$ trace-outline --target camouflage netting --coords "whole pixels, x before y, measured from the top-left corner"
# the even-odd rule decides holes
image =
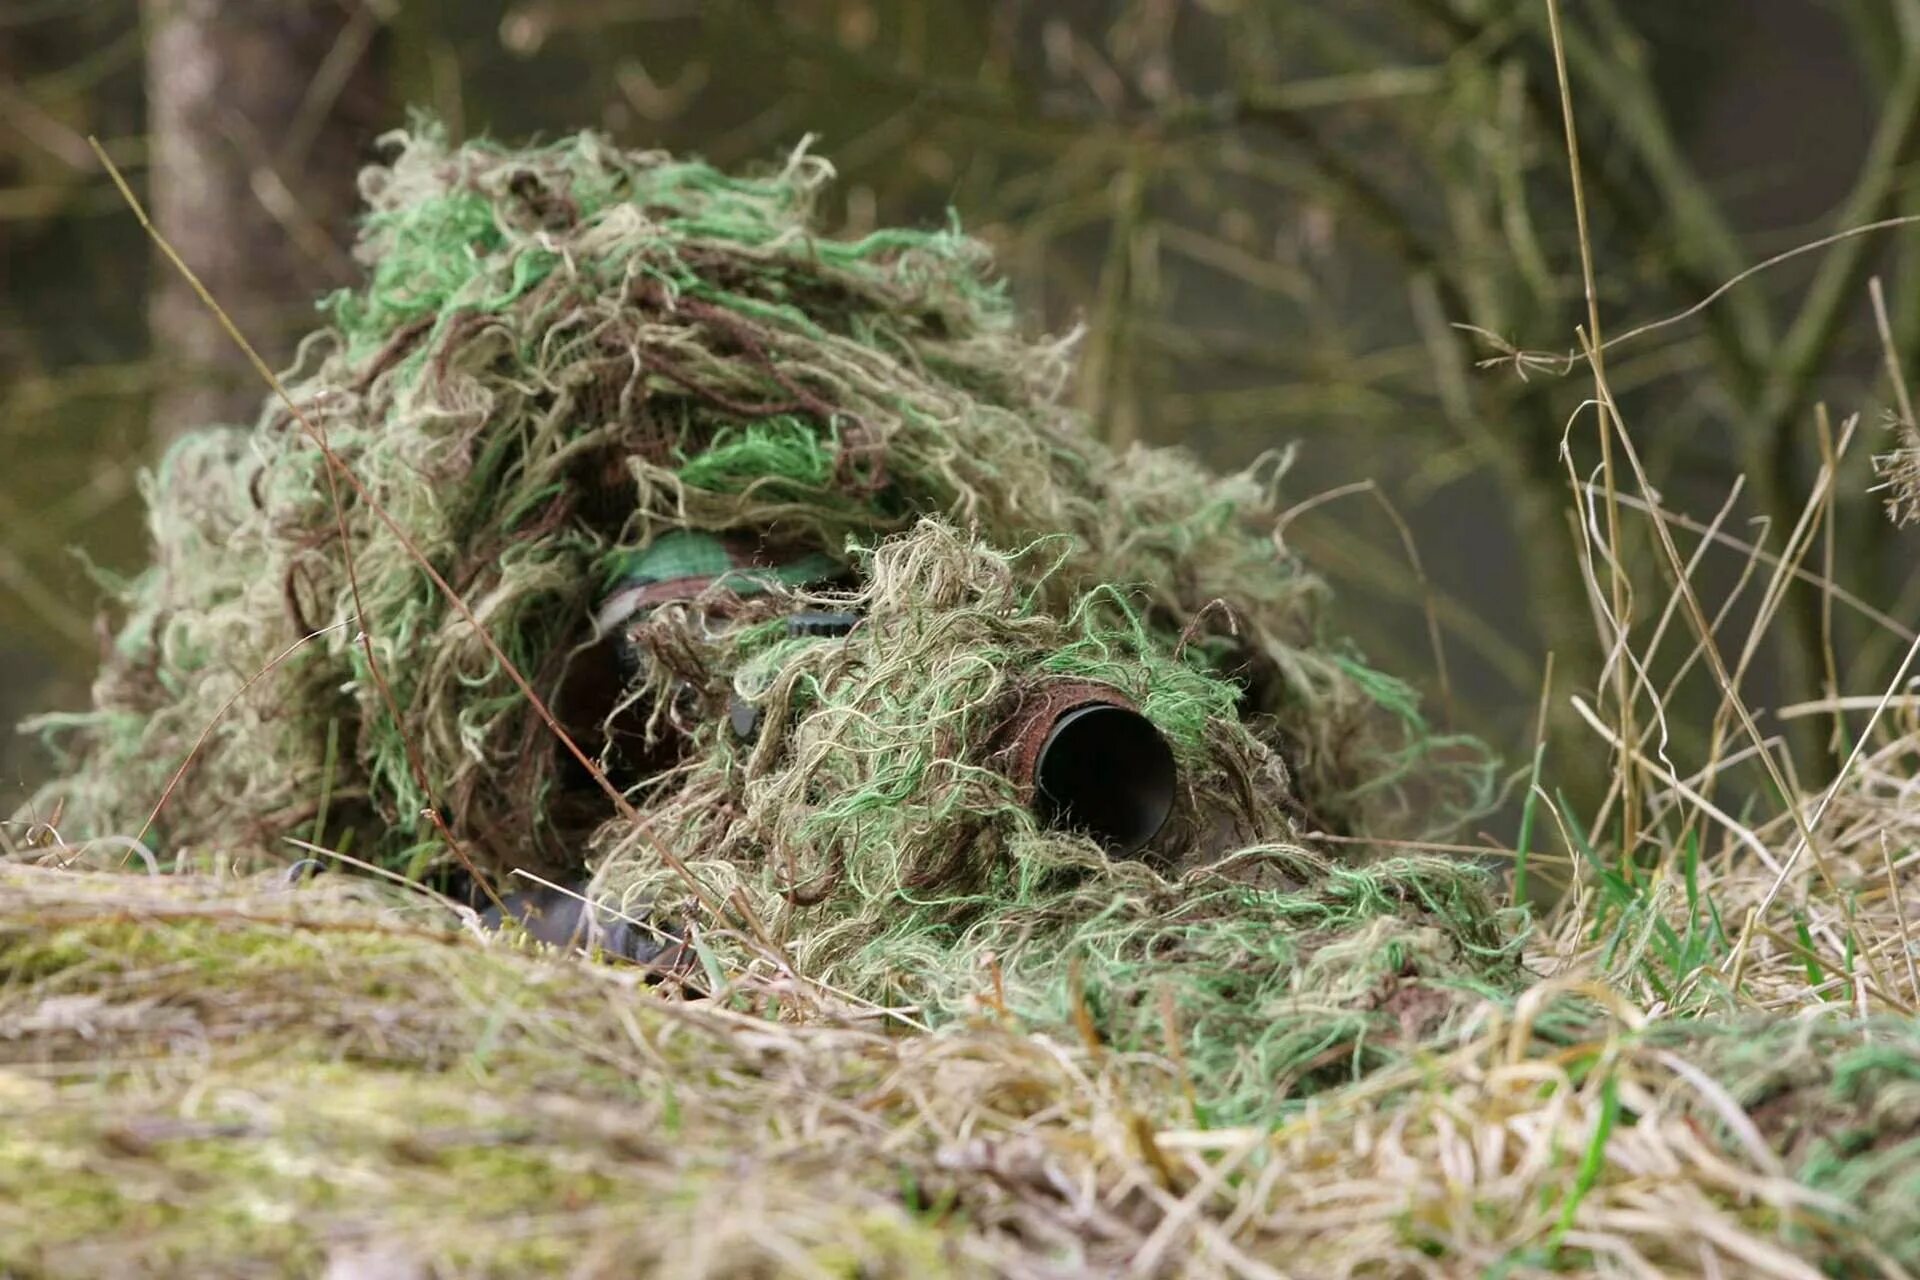
[[[1178,1025],[1221,1100],[1249,1102],[1281,1076],[1347,1071],[1451,1015],[1461,996],[1512,984],[1514,922],[1499,920],[1476,869],[1433,859],[1341,867],[1302,845],[1309,830],[1419,837],[1485,805],[1490,767],[1475,744],[1430,734],[1409,691],[1322,633],[1323,586],[1275,541],[1277,458],[1222,478],[1175,450],[1107,451],[1061,405],[1069,348],[1023,336],[982,246],[955,231],[880,231],[849,243],[816,235],[811,215],[830,168],[805,152],[752,180],[583,136],[534,150],[449,145],[429,126],[393,139],[392,161],[363,175],[365,288],[336,296],[285,383],[300,415],[271,400],[254,430],[216,429],[180,442],[148,481],[156,564],[122,593],[129,617],[88,713],[42,721],[69,766],[57,798],[65,838],[140,832],[173,772],[213,725],[148,836],[162,847],[299,856],[283,836],[341,847],[418,877],[454,860],[430,806],[483,871],[595,877],[600,895],[698,942],[709,971],[787,970],[844,992],[949,1018],[991,1005],[1056,1024],[1091,1007],[1116,1043],[1157,1042]],[[1119,690],[1159,727],[1181,766],[1175,815],[1143,859],[1111,860],[1085,836],[1042,828],[996,756],[995,728],[1047,681],[1072,677]],[[644,613],[630,633],[644,660],[622,668],[595,629],[595,609],[649,547],[709,534],[752,565],[826,564],[805,581],[722,583]],[[639,820],[620,815],[418,563],[427,558],[631,801]],[[857,612],[862,624],[844,639],[791,634],[782,619],[806,605]],[[729,727],[729,707],[744,698],[763,711],[755,737]],[[331,477],[317,432],[365,491]]]

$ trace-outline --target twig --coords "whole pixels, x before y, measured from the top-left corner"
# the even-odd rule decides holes
[[[1582,177],[1580,154],[1558,0],[1545,0],[1560,92],[1588,317],[1585,340],[1599,393],[1604,401],[1605,372],[1595,267]],[[1609,546],[1613,560],[1609,570],[1614,624],[1619,645],[1624,651],[1631,627],[1625,571],[1618,562],[1622,547],[1610,425],[1603,410],[1600,416],[1599,430]],[[1638,815],[1634,769],[1634,709],[1627,664],[1621,661],[1614,665],[1616,712],[1620,719],[1619,769],[1623,798],[1622,864],[1630,867],[1637,840]]]
[[[1857,230],[1829,238],[1832,250],[1820,265],[1801,310],[1782,341],[1758,407],[1760,441],[1779,481],[1784,479],[1793,441],[1784,428],[1803,406],[1811,381],[1839,332],[1849,300],[1853,299],[1872,263],[1872,252],[1882,232],[1920,220],[1915,217],[1885,218],[1882,213],[1898,193],[1906,161],[1920,137],[1920,54],[1909,53],[1900,77],[1890,94],[1861,172],[1844,205],[1839,223]]]

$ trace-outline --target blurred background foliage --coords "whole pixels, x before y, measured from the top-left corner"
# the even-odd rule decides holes
[[[1297,445],[1286,537],[1334,581],[1339,623],[1376,662],[1419,683],[1438,718],[1526,760],[1548,652],[1559,694],[1600,685],[1603,654],[1576,552],[1570,475],[1598,464],[1590,417],[1560,445],[1592,382],[1501,357],[1506,346],[1568,352],[1586,315],[1544,0],[373,0],[6,0],[0,27],[0,719],[81,699],[100,644],[89,564],[124,573],[144,560],[136,476],[164,435],[208,417],[250,418],[259,390],[202,342],[85,141],[95,134],[184,242],[228,261],[209,275],[275,361],[286,361],[320,291],[351,278],[344,196],[379,130],[421,107],[460,134],[525,138],[594,125],[625,144],[697,153],[725,166],[773,161],[809,134],[842,173],[827,219],[842,230],[956,217],[996,245],[1016,296],[1040,326],[1085,329],[1077,398],[1107,438],[1187,445],[1221,468]],[[1568,56],[1582,133],[1607,332],[1681,310],[1761,258],[1832,231],[1920,207],[1912,161],[1920,123],[1920,2],[1903,0],[1568,0]],[[1920,613],[1920,580],[1869,492],[1886,391],[1865,281],[1883,275],[1900,353],[1920,348],[1920,236],[1891,230],[1804,256],[1733,291],[1708,312],[1611,352],[1609,372],[1668,509],[1707,521],[1746,476],[1723,532],[1777,549],[1799,516],[1824,450],[1814,405],[1862,417],[1833,512],[1835,578],[1896,623],[1866,621],[1803,583],[1748,680],[1761,704],[1874,690],[1900,655],[1899,623]],[[1650,629],[1671,590],[1632,510],[1622,534],[1637,580],[1635,626]],[[1703,557],[1700,574],[1735,638],[1758,589],[1740,590],[1741,553],[1725,547]],[[1592,792],[1606,775],[1606,753],[1573,722],[1561,774]],[[35,767],[30,749],[6,743],[4,785],[16,795]],[[1832,745],[1808,725],[1798,763],[1821,775]],[[1676,739],[1704,739],[1713,705],[1670,723]]]

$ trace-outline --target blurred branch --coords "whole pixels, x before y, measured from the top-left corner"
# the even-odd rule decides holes
[[[1430,590],[1421,573],[1405,557],[1398,557],[1347,531],[1345,521],[1313,521],[1313,526],[1288,533],[1315,564],[1323,564],[1400,604],[1424,608],[1430,604],[1442,628],[1516,688],[1523,688],[1535,678],[1535,664],[1528,653],[1488,622],[1480,609],[1450,593]]]
[[[67,642],[85,650],[93,644],[93,633],[85,617],[76,609],[60,598],[59,594],[29,570],[25,564],[9,550],[0,546],[0,587],[17,598],[32,616]]]
[[[1438,94],[1445,86],[1447,70],[1444,66],[1390,67],[1370,71],[1290,81],[1263,91],[1250,91],[1236,103],[1230,100],[1224,105],[1230,117],[1248,118],[1263,110],[1303,111]]]
[[[67,642],[89,652],[94,642],[93,632],[85,615],[69,602],[10,547],[0,545],[0,591],[12,594],[34,619]],[[23,508],[0,490],[0,518],[9,529],[31,528],[38,522],[37,514]]]
[[[56,18],[69,16],[91,4],[98,5],[102,0],[11,0],[9,8],[0,12],[0,29],[18,28],[49,21]]]
[[[1878,90],[1888,92],[1913,48],[1920,43],[1920,0],[1848,0],[1841,10],[1851,29],[1856,56]],[[1910,236],[1901,238],[1893,293],[1895,342],[1899,352],[1912,352],[1920,343],[1920,240]],[[1909,188],[1901,194],[1900,212],[1920,215],[1920,194]]]
[[[1149,319],[1140,325],[1142,336],[1166,352],[1187,360],[1210,359],[1222,368],[1280,374],[1291,386],[1309,382],[1353,384],[1393,389],[1402,396],[1417,394],[1423,387],[1422,377],[1430,372],[1427,349],[1419,344],[1374,347],[1336,360],[1319,358],[1317,352],[1274,342],[1270,336],[1218,328],[1202,328],[1161,319]]]
[[[1838,240],[1825,256],[1771,367],[1772,372],[1759,401],[1757,431],[1762,453],[1756,457],[1777,485],[1790,486],[1793,441],[1786,425],[1805,408],[1811,382],[1829,353],[1841,327],[1847,307],[1859,297],[1886,231]],[[1905,168],[1920,140],[1920,52],[1909,50],[1896,84],[1890,90],[1861,172],[1836,221],[1842,230],[1887,218],[1900,191]]]
[[[1124,449],[1138,438],[1138,410],[1133,388],[1135,364],[1131,351],[1132,316],[1139,304],[1142,239],[1148,219],[1146,199],[1153,178],[1146,156],[1137,151],[1114,178],[1108,248],[1092,310],[1089,340],[1084,349],[1079,384],[1082,408],[1100,436],[1116,449]]]
[[[1648,73],[1645,45],[1620,15],[1613,0],[1591,0],[1586,8],[1613,50],[1611,58],[1600,52],[1576,26],[1566,31],[1570,66],[1608,106],[1614,120],[1632,143],[1660,196],[1674,235],[1676,254],[1696,277],[1724,279],[1740,273],[1748,263],[1737,235],[1682,153]],[[1729,298],[1725,314],[1731,318],[1736,371],[1750,381],[1766,364],[1774,342],[1763,293],[1748,292]]]
[[[1295,146],[1323,187],[1339,197],[1340,207],[1355,214],[1381,245],[1417,272],[1429,272],[1434,276],[1448,314],[1468,318],[1475,314],[1452,262],[1415,226],[1388,192],[1343,153],[1331,146],[1293,112],[1276,108],[1261,112],[1259,120]],[[1227,167],[1295,189],[1306,186],[1297,175],[1248,150],[1227,150],[1220,159]]]
[[[1674,279],[1681,291],[1698,297],[1742,270],[1746,263],[1737,237],[1685,158],[1650,80],[1638,42],[1608,2],[1588,7],[1607,28],[1613,48],[1608,54],[1575,23],[1564,28],[1568,70],[1592,101],[1602,101],[1648,177],[1652,202],[1631,183],[1621,184],[1606,166],[1597,166],[1586,176],[1600,203],[1627,220],[1636,236],[1672,259]],[[1706,318],[1731,369],[1746,388],[1756,385],[1773,343],[1763,298],[1751,293],[1731,300],[1726,311]],[[1503,52],[1519,45],[1520,36],[1506,18],[1518,16],[1537,39],[1544,30],[1545,14],[1533,0],[1511,0],[1502,18],[1478,17],[1460,12],[1453,0],[1405,0],[1461,44],[1484,43]],[[1525,97],[1537,124],[1551,134],[1559,127],[1558,100],[1545,92],[1547,77],[1529,77]]]
[[[501,43],[517,56],[535,56],[552,36],[573,31],[604,32],[608,27],[623,23],[647,23],[701,17],[705,0],[532,0],[509,7],[498,24]]]
[[[29,97],[41,100],[88,93],[110,76],[138,65],[143,47],[142,33],[137,25],[128,31],[60,70],[26,81],[19,86],[20,91]]]
[[[1911,0],[1844,0],[1837,8],[1849,25],[1860,62],[1883,90],[1897,74],[1902,60],[1901,49],[1915,37],[1920,7]]]
[[[1258,255],[1246,248],[1189,226],[1169,225],[1160,230],[1161,240],[1167,249],[1195,263],[1216,271],[1230,279],[1252,285],[1298,302],[1305,302],[1309,295],[1309,285],[1304,273],[1294,266]]]
[[[1503,226],[1517,264],[1530,288],[1538,298],[1551,303],[1562,293],[1534,226],[1526,187],[1525,158],[1527,133],[1526,104],[1527,72],[1523,62],[1511,57],[1500,64],[1498,110],[1502,141],[1496,156]]]
[[[847,47],[840,42],[754,8],[743,20],[729,22],[729,30],[773,47],[796,53],[871,85],[908,94],[922,104],[999,121],[1073,133],[1099,127],[1121,132],[1148,132],[1160,137],[1227,130],[1249,123],[1272,123],[1274,117],[1305,111],[1387,101],[1435,93],[1445,84],[1444,66],[1386,68],[1360,73],[1310,78],[1272,86],[1257,86],[1205,97],[1188,97],[1161,103],[1124,103],[1114,106],[1061,94],[1027,93],[1012,84],[940,75]],[[730,16],[737,5],[715,5]]]
[[[296,171],[309,161],[314,146],[332,117],[355,72],[370,55],[376,35],[391,15],[388,11],[398,0],[363,0],[355,8],[312,77],[295,116],[282,135],[277,150],[279,162]]]
[[[0,223],[14,222],[36,224],[69,214],[91,217],[109,215],[122,210],[124,206],[109,189],[102,187],[78,190],[71,185],[0,188]]]
[[[0,79],[0,122],[14,129],[22,137],[77,172],[92,172],[98,168],[84,136],[41,107],[33,98]]]

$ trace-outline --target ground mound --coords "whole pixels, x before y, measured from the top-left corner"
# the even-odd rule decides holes
[[[18,1275],[190,1274],[469,1275],[1304,1275],[1903,1275],[1920,1266],[1920,1039],[1907,1019],[1860,1022],[1816,999],[1802,1015],[1651,1024],[1599,984],[1562,980],[1477,1006],[1452,1036],[1371,1075],[1305,1092],[1304,1076],[1273,1075],[1261,1110],[1226,1121],[1170,1022],[1156,1049],[1124,1051],[997,1013],[930,1034],[802,990],[693,1002],[665,998],[632,969],[527,953],[461,925],[461,912],[427,897],[331,876],[290,888],[276,878],[94,873],[0,865],[0,1272]],[[1388,1022],[1420,1035],[1425,998],[1388,996]]]

